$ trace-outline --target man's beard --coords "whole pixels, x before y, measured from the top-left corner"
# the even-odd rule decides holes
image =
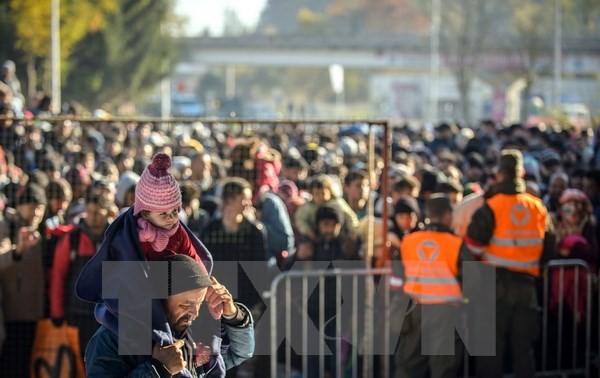
[[[178,319],[174,325],[172,325],[172,329],[176,331],[177,332],[182,333],[186,331],[189,327],[191,324],[192,319],[191,315],[185,315]]]

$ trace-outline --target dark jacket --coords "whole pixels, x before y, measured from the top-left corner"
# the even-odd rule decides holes
[[[4,317],[5,322],[25,321],[34,322],[44,317],[44,282],[45,276],[42,261],[42,239],[35,246],[27,250],[19,257],[12,253],[5,253],[0,261],[0,286]],[[12,235],[11,239],[16,242],[19,227],[24,225],[15,213],[7,212],[7,225]]]
[[[266,192],[261,197],[261,204],[260,208],[261,214],[261,221],[265,227],[267,232],[267,256],[264,258],[268,259],[274,256],[279,256],[284,250],[291,254],[295,249],[295,243],[294,234],[289,215],[286,207],[282,200],[273,192]]]
[[[221,327],[221,339],[215,337],[212,347],[213,357],[209,363],[198,367],[195,363],[193,349],[194,343],[190,330],[178,337],[186,342],[182,349],[186,363],[192,377],[222,377],[225,370],[238,365],[245,360],[252,357],[254,349],[254,335],[252,318],[248,310],[243,305],[237,304],[243,314],[240,320],[229,321],[223,320]],[[85,350],[86,372],[88,378],[121,377],[170,377],[170,375],[162,365],[150,356],[131,356],[118,354],[118,339],[116,335],[103,325],[93,337]]]

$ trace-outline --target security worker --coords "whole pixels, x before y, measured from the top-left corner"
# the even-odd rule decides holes
[[[480,377],[501,377],[504,372],[504,354],[506,348],[510,348],[514,373],[516,377],[533,377],[535,372],[535,365],[533,344],[538,336],[540,319],[536,287],[536,280],[540,275],[540,266],[556,254],[556,243],[552,221],[540,199],[525,192],[523,157],[520,150],[502,150],[496,174],[496,182],[485,195],[486,203],[476,211],[468,228],[465,240],[473,252],[480,257],[482,261],[496,267],[496,355],[491,357],[477,357],[477,372]]]
[[[425,212],[429,222],[422,231],[417,231],[403,237],[400,249],[400,257],[403,265],[404,291],[417,305],[406,314],[402,328],[399,344],[395,358],[396,366],[395,377],[456,377],[458,359],[455,348],[456,336],[454,329],[460,317],[460,305],[465,301],[461,289],[461,270],[462,262],[475,260],[460,237],[454,235],[451,230],[452,216],[452,206],[448,197],[440,194],[435,194],[426,201]]]

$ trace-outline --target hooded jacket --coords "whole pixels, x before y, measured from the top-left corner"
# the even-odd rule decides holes
[[[253,321],[249,310],[244,306],[238,303],[240,314],[244,314],[241,320],[237,319],[230,321],[224,320],[221,325],[220,337],[214,336],[211,346],[212,357],[209,363],[198,367],[193,357],[194,341],[191,336],[191,332],[187,331],[176,337],[185,341],[182,351],[189,370],[187,370],[191,377],[208,378],[222,377],[226,369],[236,366],[252,356],[254,349],[254,340]],[[138,377],[170,377],[169,372],[150,356],[130,356],[119,353],[117,336],[105,327],[100,327],[88,345],[85,352],[87,376],[91,378],[100,377],[119,377],[126,376],[131,378]],[[183,372],[175,376],[181,376]]]

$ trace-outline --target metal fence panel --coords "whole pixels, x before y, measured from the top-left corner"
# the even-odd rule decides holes
[[[392,352],[389,341],[389,297],[389,268],[369,269],[334,269],[328,270],[320,269],[300,271],[290,271],[282,273],[276,277],[271,286],[270,303],[272,311],[271,324],[271,377],[280,377],[282,373],[288,378],[295,375],[292,365],[292,345],[298,345],[290,338],[294,337],[293,329],[298,326],[302,329],[301,366],[306,378],[308,371],[314,372],[314,362],[318,367],[318,377],[325,377],[326,356],[330,345],[335,345],[332,358],[335,363],[335,372],[337,377],[344,377],[344,366],[349,366],[351,375],[355,377],[359,376],[359,358],[364,344],[368,343],[372,345],[375,332],[361,331],[361,316],[366,316],[359,307],[361,289],[364,290],[363,296],[376,295],[367,288],[374,287],[366,284],[361,288],[359,283],[361,279],[373,281],[380,277],[381,283],[380,287],[383,309],[370,308],[372,319],[383,319],[383,323],[374,321],[373,327],[383,329],[383,342],[381,376],[385,378],[389,377],[389,365],[387,361]],[[319,339],[317,345],[311,344],[307,336],[307,324],[312,321],[309,317],[308,304],[311,293],[307,290],[309,280],[318,280],[319,288],[314,291],[319,293],[317,324]],[[339,310],[343,305],[343,301],[351,301],[347,313],[337,311],[335,318],[325,319],[326,298],[325,291],[327,279],[335,281],[335,308]],[[284,332],[286,336],[285,355],[283,366],[278,363],[279,339],[278,332]],[[302,317],[299,323],[294,323],[291,315],[294,311],[293,298],[296,305],[301,307]],[[348,285],[352,293],[349,298],[342,297],[342,285]],[[331,322],[335,331],[334,335],[327,334],[326,329]],[[292,289],[294,281],[299,283],[301,288],[298,293]],[[278,314],[281,308],[280,301],[285,302],[284,309],[285,314]],[[318,351],[317,356],[313,356],[311,365],[310,358],[314,350]],[[278,319],[285,319],[283,324],[278,324]],[[368,376],[374,376],[375,372],[371,371]],[[343,348],[347,349],[346,353],[342,353]],[[335,340],[327,344],[326,340]],[[366,341],[366,337],[372,338]]]
[[[585,261],[577,259],[551,260],[544,269],[543,302],[542,361],[537,376],[569,375],[576,374],[590,376],[591,362],[592,306],[592,284],[593,274]],[[582,298],[585,302],[584,313],[580,311],[582,306],[579,302]],[[583,288],[579,287],[582,276],[585,283]],[[552,360],[554,365],[550,366]],[[583,342],[580,337],[584,338]]]

